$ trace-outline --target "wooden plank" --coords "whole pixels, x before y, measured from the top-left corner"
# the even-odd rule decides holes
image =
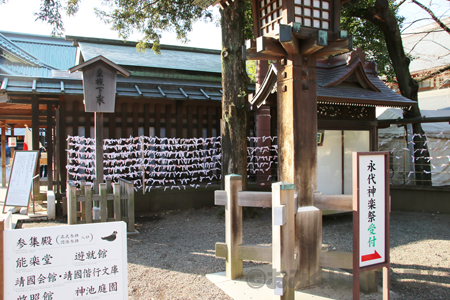
[[[116,118],[117,114],[115,111],[114,113],[110,113],[106,116],[108,116],[108,126],[107,124],[108,132],[108,137],[112,139],[116,138]],[[106,124],[105,125],[106,127]]]
[[[301,55],[305,56],[310,55],[314,53],[327,46],[328,40],[327,33],[328,32],[319,30],[312,36],[308,39],[304,40],[301,40],[300,49],[300,51]]]
[[[56,106],[55,111],[55,124],[56,122],[55,129],[55,150],[54,159],[55,159],[54,163],[55,167],[54,174],[54,184],[56,187],[55,192],[56,196],[56,200],[60,198],[61,184],[61,163],[59,158],[60,156],[61,150],[60,137],[61,133],[60,122],[60,108]],[[57,209],[55,209],[55,216],[59,213]]]
[[[85,120],[84,124],[85,130],[85,136],[86,138],[90,138],[91,136],[91,118],[93,117],[93,113],[85,113],[84,116]]]
[[[144,136],[145,136],[149,137],[150,133],[149,129],[150,127],[150,115],[149,117],[150,111],[150,105],[149,103],[145,103],[144,106]]]
[[[330,251],[329,252],[321,251],[319,257],[319,263],[320,267],[327,268],[353,269],[353,256],[352,252]]]
[[[127,183],[126,187],[126,191],[128,198],[128,217],[127,228],[128,232],[135,232],[135,213],[134,194],[134,188],[133,183],[129,182],[131,183]]]
[[[161,128],[161,124],[160,117],[161,111],[160,104],[156,104],[155,107],[155,136],[160,137],[161,137],[160,128]]]
[[[67,186],[67,213],[68,225],[72,225],[77,224],[77,205],[76,186],[70,181],[68,181]]]
[[[77,197],[78,197],[78,193],[79,191],[79,195],[85,196],[85,194],[86,180],[81,180],[80,183],[80,188],[78,192],[77,190]],[[82,201],[84,202],[80,202],[80,209],[81,215],[80,220],[85,220],[86,207],[85,206],[86,201]],[[77,200],[78,203],[78,198]]]
[[[140,105],[137,103],[133,103],[133,112],[132,110],[133,116],[133,136],[136,137],[139,135],[138,130],[139,121],[139,117],[138,115],[140,110],[139,109]]]
[[[227,204],[225,207],[225,236],[227,247],[226,272],[226,277],[232,280],[243,276],[243,266],[242,261],[239,257],[239,245],[241,245],[243,241],[242,224],[242,208],[238,204],[238,192],[242,190],[242,176],[232,174],[225,176],[225,189],[227,192]]]
[[[221,129],[220,127],[222,115],[221,114],[221,107],[219,106],[217,107],[216,108],[216,122],[215,126],[216,130],[216,136],[221,136]]]
[[[171,106],[169,103],[167,106],[166,104],[165,123],[166,133],[166,137],[172,137],[171,133],[172,117],[171,110]]]
[[[213,136],[212,132],[213,124],[213,107],[209,106],[207,108],[206,106],[207,114],[207,137],[211,137]]]
[[[246,191],[242,191],[238,193],[238,205],[244,207],[272,207],[272,192],[264,192]],[[215,190],[215,205],[226,205],[227,201],[227,195],[226,191],[220,190]]]
[[[120,184],[118,183],[114,183],[113,187],[114,201],[114,219],[117,221],[121,221],[122,219],[121,205],[120,192]]]
[[[188,105],[187,108],[187,138],[191,138],[194,137],[193,134],[193,107],[192,105]]]
[[[107,206],[106,189],[106,185],[105,183],[101,183],[100,185],[99,183],[100,201],[100,212],[101,222],[106,222],[107,216]]]
[[[227,252],[228,254],[227,245],[226,243],[221,243],[217,242],[215,245],[215,256],[218,257],[227,258]]]
[[[197,137],[203,137],[203,107],[199,105],[197,109]]]
[[[263,262],[272,262],[272,256],[273,258],[272,250],[272,246],[256,245],[239,245],[239,259],[244,260],[256,261]]]
[[[121,137],[123,138],[127,138],[128,136],[127,127],[128,129],[127,122],[128,124],[127,112],[128,106],[126,102],[125,102],[121,104],[121,117],[120,121],[122,125],[121,128]]]
[[[326,195],[319,193],[314,193],[314,206],[322,210],[332,210],[349,211],[353,211],[353,195]]]
[[[183,136],[183,126],[184,122],[183,117],[183,102],[177,99],[175,107],[176,111],[176,137],[182,138]]]
[[[86,186],[85,184],[85,198],[86,196],[85,203],[85,217],[86,223],[92,223],[92,210],[93,206],[92,197],[92,186],[91,184],[87,184]]]
[[[328,46],[324,47],[317,51],[312,54],[317,58],[322,58],[326,57],[330,55],[336,54],[344,52],[351,51],[353,46],[352,39],[351,35],[348,40],[340,41],[329,42]]]
[[[283,48],[278,39],[262,36],[261,36],[256,39],[256,49],[258,53],[268,55],[275,57],[279,58],[277,59],[283,58],[287,56],[286,50]]]

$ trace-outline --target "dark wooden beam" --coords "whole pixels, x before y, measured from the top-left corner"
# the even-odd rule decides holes
[[[286,51],[287,53],[292,54],[299,54],[300,52],[300,47],[298,39],[293,35],[293,27],[290,25],[280,25],[278,26],[279,32],[279,40],[282,46]]]
[[[39,101],[37,96],[33,94],[32,99],[32,150],[39,150],[39,114],[38,116],[39,110]],[[38,177],[32,182],[34,182],[33,189],[33,195],[38,195],[39,193],[39,189],[40,185],[39,181],[39,177]],[[39,170],[40,165],[39,162],[39,158],[38,160],[37,165],[37,169],[39,173]]]
[[[256,46],[257,52],[263,54],[271,56],[277,58],[275,59],[280,59],[285,57],[288,55],[287,54],[285,50],[280,43],[278,39],[261,36],[256,39]]]
[[[301,41],[301,49],[300,51],[302,56],[307,56],[312,54],[327,46],[328,42],[328,38],[327,33],[328,32],[319,30],[319,31],[308,39],[304,40]]]
[[[347,40],[343,40],[339,41],[329,42],[328,46],[325,47],[317,51],[313,54],[316,58],[328,57],[330,55],[351,51],[353,46],[352,36],[350,36]]]
[[[49,104],[47,104],[47,118],[46,137],[46,141],[47,145],[46,149],[47,153],[47,167],[48,189],[49,191],[53,190],[53,153],[53,129],[52,131],[54,124],[52,115],[53,113],[53,105]]]

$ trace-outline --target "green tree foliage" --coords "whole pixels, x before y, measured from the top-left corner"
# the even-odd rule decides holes
[[[367,10],[373,6],[376,0],[369,0],[367,1],[355,1],[349,5],[343,5],[341,12],[341,29],[346,30],[353,36],[353,46],[362,48],[368,56],[367,58],[375,61],[378,65],[378,69],[380,76],[385,76],[388,81],[395,81],[395,74],[386,44],[384,34],[380,28],[368,20],[359,17],[361,10]],[[394,5],[394,1],[390,0],[391,8],[398,22],[399,28],[401,29],[404,18],[397,14],[398,8]]]

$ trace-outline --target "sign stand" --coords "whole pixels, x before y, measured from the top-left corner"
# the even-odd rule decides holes
[[[389,184],[389,152],[377,152],[355,153],[354,151],[353,156],[353,300],[360,300],[360,273],[371,270],[383,268],[383,300],[390,300],[389,294],[390,284],[389,276],[390,262],[389,252],[390,250],[390,206],[389,197],[390,193]]]
[[[27,207],[27,215],[28,213],[33,177],[35,173],[38,159],[38,151],[16,151],[11,170],[7,192],[3,209],[3,213],[4,215],[6,206]]]

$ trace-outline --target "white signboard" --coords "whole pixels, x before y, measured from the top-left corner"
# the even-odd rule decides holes
[[[38,155],[38,151],[16,151],[14,158],[10,177],[8,187],[7,194],[5,202],[5,206],[13,206],[28,207],[31,191],[32,183],[32,179],[35,173]]]
[[[385,234],[386,200],[385,155],[360,155],[359,158],[359,245],[359,256],[360,267],[368,266],[385,262]]]
[[[8,146],[11,147],[17,147],[17,138],[15,137],[9,137],[8,140]]]
[[[92,299],[124,300],[128,298],[127,275],[126,222],[109,222],[104,223],[50,227],[4,231],[4,291],[5,299],[26,300]]]

